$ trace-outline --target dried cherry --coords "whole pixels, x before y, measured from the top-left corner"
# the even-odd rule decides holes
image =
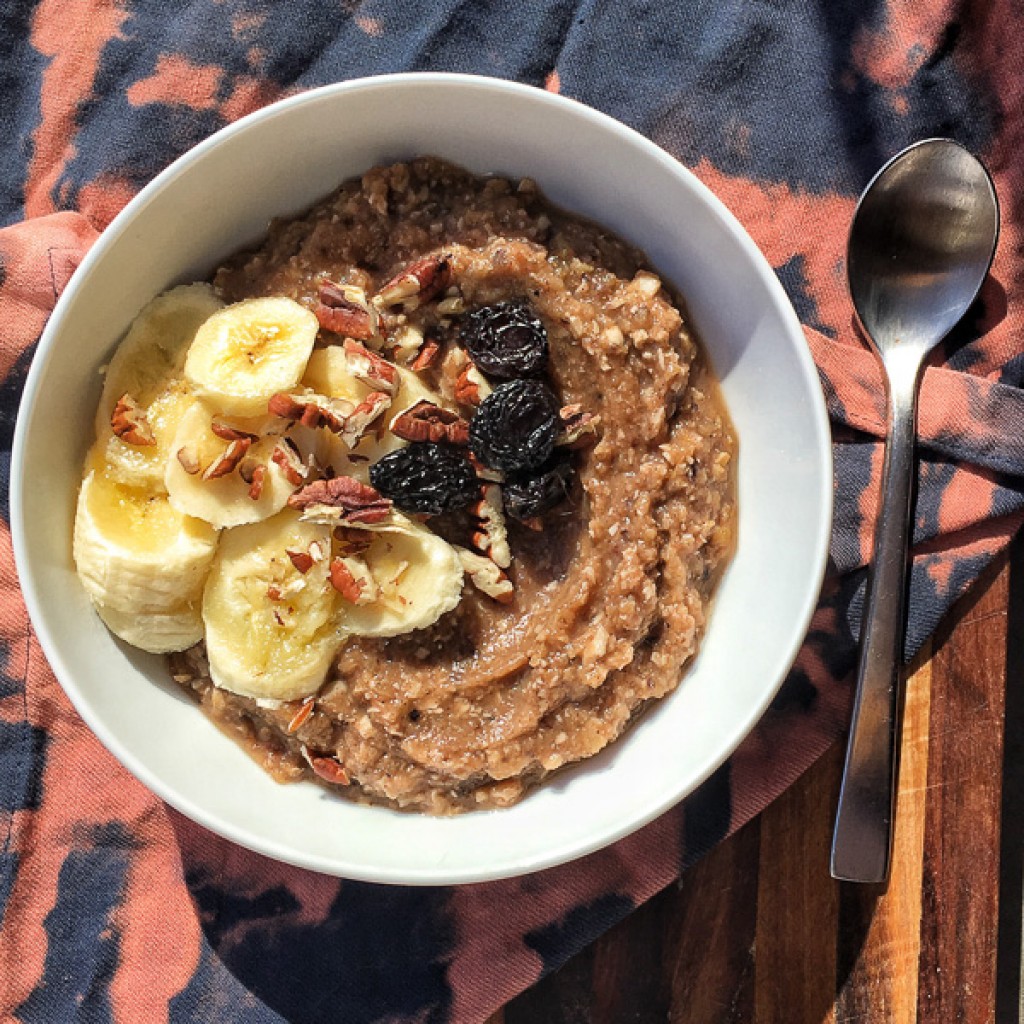
[[[440,514],[465,507],[479,497],[479,480],[463,449],[444,443],[414,442],[386,455],[369,468],[369,476],[373,487],[404,511],[415,513]]]
[[[481,371],[487,376],[497,380],[508,380],[541,375],[548,359],[548,336],[543,324],[528,304],[520,300],[511,300],[480,308],[468,314],[462,322],[460,341]]]
[[[529,470],[543,465],[551,455],[560,426],[558,399],[547,385],[537,380],[517,380],[500,385],[480,405],[469,426],[469,444],[475,455],[490,468],[506,472]]]
[[[538,471],[516,474],[507,479],[501,489],[505,511],[511,518],[523,521],[544,514],[563,502],[568,497],[572,478],[572,466],[568,455],[559,453],[547,464]]]

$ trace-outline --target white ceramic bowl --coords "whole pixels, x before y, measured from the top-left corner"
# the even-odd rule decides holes
[[[621,838],[680,801],[720,765],[752,728],[778,689],[805,635],[823,576],[830,525],[832,481],[828,426],[818,379],[795,314],[769,265],[731,214],[692,174],[652,143],[607,116],[550,93],[501,81],[458,75],[398,75],[332,85],[274,104],[222,130],[171,165],[135,198],[106,230],[73,277],[45,330],[30,372],[15,434],[11,502],[15,554],[28,610],[50,664],[83,718],[120,761],[155,793],[204,826],[266,855],[329,874],[382,882],[414,884],[471,882],[525,873],[575,858]],[[75,497],[99,391],[98,371],[136,313],[154,295],[175,284],[203,278],[227,255],[262,236],[272,216],[299,212],[343,181],[379,163],[421,154],[440,155],[477,171],[535,177],[552,201],[608,226],[644,250],[656,268],[681,291],[715,367],[740,440],[738,467],[739,544],[722,583],[702,650],[679,688],[602,755],[562,773],[514,808],[440,819],[351,805],[310,784],[278,786],[168,682],[164,661],[116,643],[93,612],[73,570],[71,539]]]

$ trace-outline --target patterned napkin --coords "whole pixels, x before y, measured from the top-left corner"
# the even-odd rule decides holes
[[[205,1],[162,5],[134,0],[10,0],[0,14],[0,375],[0,497],[6,519],[9,452],[18,401],[33,347],[57,296],[97,234],[136,191],[172,159],[230,120],[295,90],[361,75],[400,70],[458,70],[514,78],[580,99],[638,128],[690,167],[734,210],[774,265],[807,329],[834,423],[836,515],[830,574],[807,643],[773,707],[734,758],[685,804],[611,849],[525,879],[454,889],[403,889],[334,880],[267,861],[191,824],[150,795],[107,754],[73,712],[41,655],[19,595],[6,526],[0,536],[0,1017],[23,1022],[436,1022],[480,1020],[643,902],[792,783],[844,729],[880,463],[883,414],[878,367],[857,338],[845,289],[844,236],[860,189],[884,160],[914,139],[953,135],[985,158],[996,178],[1005,218],[999,254],[976,307],[937,353],[924,376],[913,576],[906,653],[915,652],[949,607],[1009,539],[1024,516],[1024,359],[1015,346],[1024,308],[1019,252],[1024,184],[1024,86],[1016,43],[1024,16],[1009,0],[921,0],[916,5],[839,0],[817,5],[720,0],[713,4],[536,0],[510,5],[453,0]]]

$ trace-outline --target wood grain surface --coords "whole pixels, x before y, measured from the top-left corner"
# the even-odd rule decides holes
[[[887,888],[836,883],[829,876],[829,847],[842,763],[839,744],[764,813],[690,870],[679,884],[666,890],[563,967],[509,1004],[489,1024],[757,1024],[1005,1024],[1022,1019],[1020,1003],[1024,826],[1024,692],[1018,693],[1024,661],[1024,543],[1019,539],[951,613],[945,626],[913,664],[906,688],[893,871]]]

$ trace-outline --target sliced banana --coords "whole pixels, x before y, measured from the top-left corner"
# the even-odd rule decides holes
[[[265,413],[268,399],[275,393],[293,388],[301,379],[312,351],[319,325],[313,313],[291,299],[283,297],[247,299],[221,310],[202,323],[187,354],[184,367],[185,376],[198,396],[208,399],[221,411],[238,415],[256,415]]]
[[[197,401],[185,381],[179,377],[171,380],[146,408],[146,419],[156,444],[143,446],[129,443],[119,438],[107,426],[104,452],[107,464],[107,474],[124,485],[148,489],[156,493],[166,493],[164,481],[165,469],[169,459],[173,458],[173,441],[179,425],[185,414]]]
[[[79,493],[73,537],[73,555],[82,584],[96,604],[128,614],[165,613],[197,598],[216,549],[217,534],[207,523],[188,517],[173,507],[165,496],[127,487],[109,478],[97,465],[99,454],[95,452]]]
[[[203,623],[200,611],[200,600],[161,612],[151,612],[141,615],[123,611],[101,604],[95,607],[102,620],[113,633],[126,642],[150,653],[166,653],[186,650],[203,639]]]
[[[182,416],[170,446],[162,480],[172,504],[184,514],[198,518],[217,528],[233,527],[258,522],[281,511],[297,484],[288,480],[281,465],[273,459],[275,448],[284,443],[280,434],[281,425],[269,417],[227,419],[216,414],[205,402],[196,401]],[[219,477],[204,478],[212,465],[227,453],[231,442],[213,432],[212,425],[216,421],[258,436],[246,449],[237,467]],[[249,470],[257,466],[262,467],[262,483],[254,489]]]
[[[300,521],[297,513],[287,510],[263,522],[231,530],[224,535],[204,591],[202,608],[211,678],[220,687],[249,697],[294,700],[314,693],[322,684],[332,660],[343,639],[335,624],[335,593],[329,581],[326,557],[330,550],[330,528]],[[288,555],[288,551],[321,554],[320,558],[302,574]]]
[[[373,539],[369,547],[360,556],[365,562],[377,586],[377,600],[363,604],[343,602],[339,615],[343,629],[352,634],[382,637],[392,636],[428,627],[459,603],[463,585],[463,568],[456,549],[424,526],[397,512],[388,521],[372,529]]]
[[[209,284],[200,283],[173,288],[152,300],[138,315],[115,352],[105,372],[103,391],[96,415],[97,438],[109,437],[111,415],[118,400],[127,393],[146,411],[148,419],[152,419],[148,406],[166,389],[169,382],[181,375],[189,348],[200,326],[224,305]]]
[[[351,452],[340,438],[325,431],[319,440],[317,454],[323,465],[331,465],[339,475],[350,475],[363,482],[368,480],[368,467],[385,455],[409,443],[385,429],[371,428]],[[302,384],[319,394],[360,403],[373,389],[354,377],[348,368],[344,352],[340,346],[332,346],[312,352]],[[440,405],[447,405],[439,394],[429,389],[417,374],[403,367],[396,367],[398,374],[398,387],[390,407],[378,423],[385,428],[398,416],[422,399]]]

